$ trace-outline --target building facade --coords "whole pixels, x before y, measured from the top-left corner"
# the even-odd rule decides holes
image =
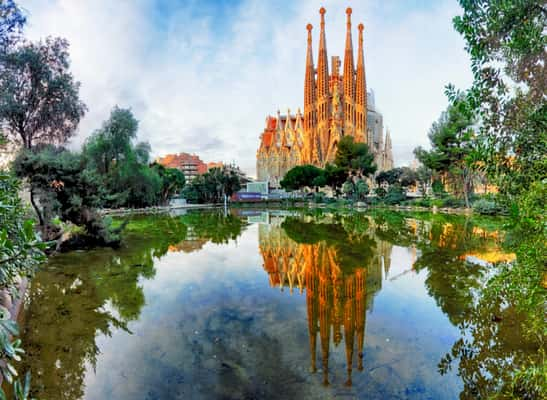
[[[373,92],[367,92],[363,45],[364,24],[359,24],[357,64],[355,68],[351,29],[351,8],[347,9],[347,30],[343,68],[338,56],[332,56],[330,70],[328,63],[325,28],[325,8],[320,8],[321,19],[317,68],[313,62],[312,39],[312,24],[307,24],[307,49],[304,88],[304,113],[299,110],[293,116],[289,110],[285,116],[278,111],[276,118],[268,115],[257,153],[257,180],[267,180],[271,186],[276,187],[287,171],[297,165],[310,164],[322,167],[334,160],[338,143],[343,136],[350,135],[355,141],[367,143],[374,154],[379,170],[389,169],[393,164],[391,141],[388,133],[384,141],[383,116],[375,109]]]
[[[197,176],[207,172],[208,168],[206,163],[204,163],[196,154],[181,153],[177,154],[169,154],[156,160],[158,164],[162,165],[167,168],[176,168],[183,172],[187,181],[191,181]]]

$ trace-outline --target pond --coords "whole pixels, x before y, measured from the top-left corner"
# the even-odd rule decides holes
[[[224,213],[220,211],[133,217],[127,227],[122,248],[70,252],[52,257],[32,281],[20,319],[25,355],[22,368],[32,370],[34,394],[36,398],[58,400],[103,399],[447,399],[476,398],[493,388],[514,362],[533,354],[538,348],[521,338],[516,317],[495,315],[491,310],[474,308],[486,280],[498,263],[511,261],[514,256],[501,250],[503,234],[496,221],[459,216],[403,214],[394,212],[346,213],[253,210]]]

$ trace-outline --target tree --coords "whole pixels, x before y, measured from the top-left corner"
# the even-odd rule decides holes
[[[131,110],[115,106],[112,110],[108,119],[87,139],[83,149],[83,154],[87,167],[94,170],[105,177],[104,184],[106,191],[106,205],[113,207],[145,207],[160,204],[164,204],[177,188],[179,176],[173,176],[173,172],[161,176],[164,171],[156,167],[148,165],[150,158],[151,146],[146,142],[133,143],[137,139],[138,123]],[[163,182],[163,176],[168,181]]]
[[[307,187],[323,186],[328,181],[326,177],[322,178],[323,172],[321,169],[312,165],[303,165],[294,167],[286,173],[280,183],[281,187],[287,190],[298,190]]]
[[[427,188],[431,181],[432,177],[432,171],[424,165],[420,165],[416,171],[417,178],[417,182],[419,186],[421,192],[423,196],[427,196]]]
[[[376,182],[379,184],[386,183],[390,185],[394,184],[398,182],[403,172],[401,168],[393,168],[393,169],[385,171],[381,171],[376,177]]]
[[[541,181],[547,174],[547,163],[544,158],[547,153],[547,102],[545,94],[547,89],[546,55],[547,39],[547,10],[540,0],[478,0],[473,2],[460,0],[463,15],[454,17],[454,27],[465,39],[466,49],[470,56],[474,81],[471,88],[464,93],[469,104],[481,116],[481,158],[490,177],[496,180],[502,194],[514,196],[526,191],[535,182]],[[450,84],[446,90],[454,101],[461,94]]]
[[[138,122],[132,113],[130,109],[125,109],[115,106],[110,113],[109,119],[102,123],[102,127],[91,135],[86,141],[84,148],[84,154],[99,172],[104,173],[108,173],[114,164],[122,162],[130,157],[130,153],[134,152],[138,154],[134,157],[142,164],[147,164],[150,147],[148,144],[139,144],[134,150],[132,142],[136,137],[138,128]]]
[[[334,190],[338,190],[343,184],[347,178],[347,172],[344,168],[328,163],[327,163],[324,169],[324,173],[326,181],[326,184]]]
[[[374,157],[365,143],[360,143],[354,142],[353,136],[346,135],[339,142],[334,162],[337,167],[344,168],[351,175],[363,178],[373,174],[377,168],[374,162]]]
[[[48,145],[43,147],[37,146],[33,149],[21,151],[14,162],[14,170],[18,177],[27,178],[39,201],[36,205],[36,210],[40,223],[43,239],[48,240],[58,240],[58,246],[87,246],[94,244],[112,246],[118,244],[120,239],[115,230],[110,229],[109,221],[103,219],[98,210],[103,204],[103,199],[105,195],[103,178],[93,170],[87,169],[80,154],[69,151],[63,148]],[[70,237],[61,237],[65,233]]]
[[[13,0],[0,0],[0,52],[6,51],[8,47],[18,40],[23,27],[26,22],[26,18],[21,11],[21,10]]]
[[[223,201],[225,196],[230,197],[241,188],[241,183],[239,175],[233,169],[225,167],[219,168],[213,168],[204,174],[196,176],[191,182],[184,187],[183,191],[183,195],[189,200],[201,203],[217,203]]]
[[[431,143],[431,151],[426,151],[420,147],[416,148],[414,152],[418,160],[426,167],[444,176],[453,186],[456,193],[462,194],[467,208],[469,205],[469,195],[472,190],[473,168],[475,163],[474,152],[474,131],[472,127],[475,122],[475,118],[468,102],[463,98],[448,106],[447,111],[443,113],[437,122],[433,123],[428,135]]]
[[[161,197],[161,204],[167,204],[170,198],[176,193],[180,193],[183,189],[185,185],[185,177],[183,173],[179,170],[175,168],[167,168],[161,165],[162,164],[152,163],[152,168],[157,172],[160,177],[162,182]]]
[[[365,199],[368,194],[370,190],[370,189],[367,183],[363,180],[358,180],[355,185],[356,193],[359,200],[365,200]]]
[[[24,147],[29,149],[37,143],[63,144],[73,135],[80,120],[87,109],[79,97],[79,82],[75,81],[69,70],[68,41],[58,38],[47,38],[46,40],[33,43],[26,43],[4,52],[0,52],[0,120],[10,138],[21,140]]]
[[[401,170],[402,171],[401,175],[399,179],[399,183],[403,188],[407,188],[416,184],[418,177],[417,172],[412,169],[408,167],[402,167]]]

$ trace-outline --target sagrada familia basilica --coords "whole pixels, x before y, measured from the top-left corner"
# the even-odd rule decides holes
[[[268,181],[271,187],[278,187],[280,181],[288,170],[298,165],[310,164],[322,167],[334,160],[338,142],[345,135],[352,135],[355,141],[367,143],[374,156],[378,171],[393,169],[392,145],[389,130],[384,137],[383,117],[375,108],[373,91],[367,93],[363,46],[363,24],[358,25],[359,35],[357,61],[357,69],[355,69],[351,29],[351,8],[347,9],[347,30],[344,59],[343,71],[339,71],[341,63],[338,56],[332,56],[330,74],[328,64],[325,29],[325,8],[320,8],[321,16],[318,61],[316,69],[313,61],[312,40],[312,24],[307,25],[308,34],[304,89],[304,112],[298,111],[295,115],[291,115],[290,110],[283,116],[278,110],[277,117],[267,116],[265,128],[260,138],[259,148],[257,152],[257,177],[259,181]]]

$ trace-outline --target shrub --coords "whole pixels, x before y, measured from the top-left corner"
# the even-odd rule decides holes
[[[496,202],[492,200],[483,199],[479,199],[473,203],[473,212],[483,215],[491,215],[506,214],[506,210]]]
[[[384,201],[386,204],[393,205],[398,204],[405,200],[406,199],[406,195],[402,187],[398,185],[391,185],[388,190],[386,196],[384,197]]]
[[[442,199],[443,201],[443,207],[452,208],[456,208],[465,207],[465,202],[463,199],[459,199],[453,196],[447,196]]]

